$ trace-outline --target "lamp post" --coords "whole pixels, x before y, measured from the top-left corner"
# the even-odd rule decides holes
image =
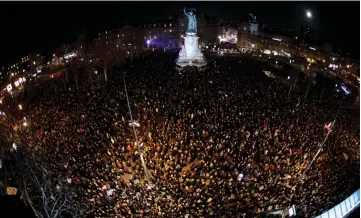
[[[148,172],[144,159],[143,154],[141,148],[139,144],[138,138],[135,127],[137,126],[134,121],[132,115],[130,106],[129,99],[127,91],[125,79],[124,75],[124,71],[123,74],[123,79],[125,91],[126,96],[127,100],[127,104],[130,116],[132,126],[131,124],[131,128],[132,127],[136,142],[136,143],[140,157],[141,162],[145,173],[148,184],[148,185],[152,185],[151,184],[149,177]]]
[[[344,98],[345,100],[345,95],[347,95],[351,94],[351,90],[348,89],[345,84],[341,84],[341,88],[345,94],[341,100],[341,102],[339,106],[336,114],[334,119],[332,123],[331,123],[327,126],[328,128],[328,132],[322,143],[319,148],[317,152],[310,163],[305,170],[302,175],[300,179],[301,180],[303,179],[308,170],[309,170],[313,163],[316,159],[323,148],[329,136],[332,131],[333,126],[334,127],[336,120],[338,116],[343,103]]]

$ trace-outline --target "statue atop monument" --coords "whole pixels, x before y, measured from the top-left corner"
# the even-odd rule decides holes
[[[184,8],[184,13],[188,18],[188,28],[186,32],[187,35],[195,35],[197,31],[197,23],[196,16],[192,11],[186,12],[186,8]]]

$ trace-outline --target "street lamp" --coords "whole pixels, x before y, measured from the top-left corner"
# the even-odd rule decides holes
[[[123,74],[123,78],[124,86],[127,102],[127,104],[130,116],[130,124],[128,124],[132,127],[135,139],[139,154],[142,166],[143,166],[144,172],[149,186],[151,186],[152,185],[150,179],[149,180],[148,170],[145,163],[142,150],[138,140],[138,137],[136,131],[136,127],[139,127],[139,123],[133,120],[132,112],[131,111],[129,99],[126,84],[124,75],[124,71]]]
[[[309,11],[306,11],[306,14],[307,18],[312,18],[312,14],[311,11],[307,10]]]

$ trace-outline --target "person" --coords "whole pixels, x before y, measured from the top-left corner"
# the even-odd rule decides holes
[[[84,208],[87,214],[96,217],[258,217],[270,211],[282,209],[292,204],[298,206],[297,213],[300,217],[317,216],[349,195],[359,187],[359,149],[356,145],[359,141],[358,127],[341,112],[323,151],[302,182],[298,181],[300,176],[311,160],[326,134],[323,128],[325,123],[330,120],[330,105],[317,103],[317,96],[310,93],[308,100],[294,108],[302,92],[290,98],[281,78],[270,79],[262,74],[263,65],[248,58],[232,59],[221,57],[213,59],[224,68],[212,68],[203,73],[196,71],[181,75],[175,71],[175,55],[155,51],[145,58],[134,58],[131,64],[124,66],[126,82],[133,116],[141,126],[136,130],[153,187],[148,187],[132,131],[129,127],[129,117],[122,77],[115,73],[110,75],[106,87],[96,86],[92,93],[87,82],[79,83],[79,90],[55,90],[47,83],[39,85],[39,89],[51,93],[37,98],[24,109],[24,114],[39,131],[33,132],[24,130],[20,136],[22,143],[50,156],[51,162],[45,167],[56,176],[56,186],[73,186],[75,190],[71,198],[78,208]],[[348,159],[343,158],[343,153],[347,153]]]

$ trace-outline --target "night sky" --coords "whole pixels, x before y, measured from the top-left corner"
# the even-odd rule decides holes
[[[360,2],[0,2],[0,18],[1,22],[0,47],[0,65],[12,61],[16,61],[23,56],[40,49],[53,47],[63,43],[73,42],[76,38],[75,34],[79,32],[84,28],[87,32],[94,32],[122,26],[125,21],[138,23],[145,19],[151,22],[154,18],[172,15],[179,15],[184,7],[196,8],[198,12],[203,12],[212,16],[219,16],[227,20],[242,19],[247,13],[253,13],[260,24],[274,25],[283,28],[291,28],[298,34],[301,24],[307,24],[315,30],[315,39],[331,42],[336,49],[340,48],[345,52],[349,52],[352,57],[359,59],[360,49]],[[312,10],[313,18],[311,22],[305,19],[306,10]]]

